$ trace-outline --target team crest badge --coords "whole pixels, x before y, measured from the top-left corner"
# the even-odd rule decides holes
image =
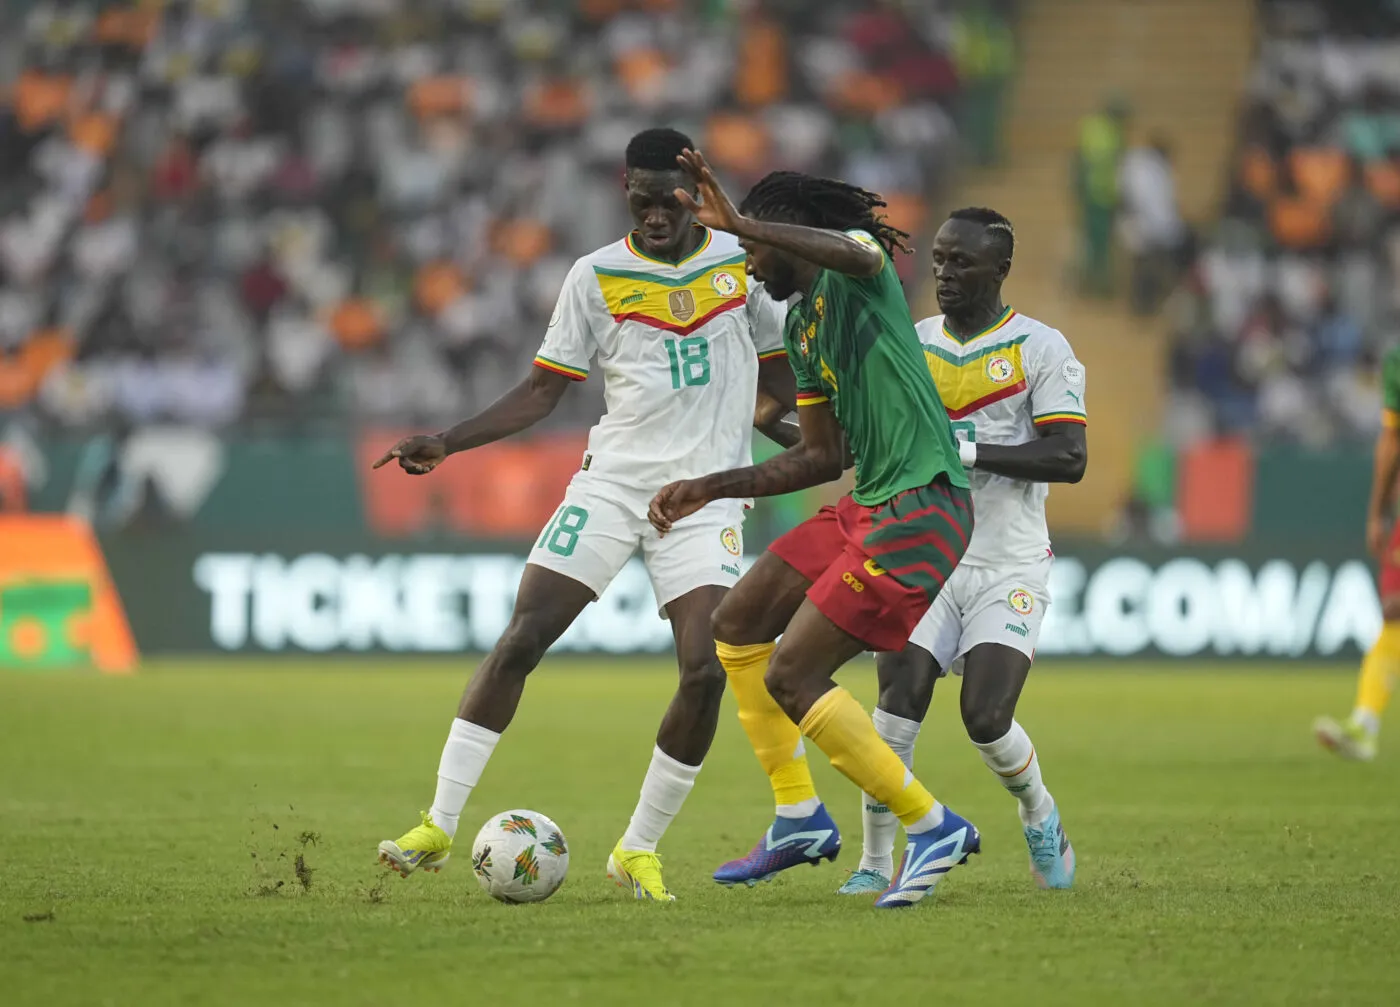
[[[1021,616],[1028,616],[1034,611],[1035,603],[1033,596],[1023,589],[1015,589],[1009,595],[1007,600],[1010,607]]]
[[[668,299],[669,307],[672,314],[677,320],[683,323],[695,315],[696,307],[693,293],[687,289],[682,289],[671,292]]]
[[[722,271],[714,274],[711,279],[712,286],[719,295],[726,298],[734,296],[738,292],[739,282],[731,273]]]
[[[1015,368],[1012,362],[1006,357],[999,354],[990,356],[985,366],[985,372],[988,379],[997,384],[1002,384],[1010,380],[1015,375]]]
[[[740,552],[740,545],[738,535],[733,527],[726,527],[721,534],[721,540],[724,547],[731,555],[738,556]]]
[[[818,318],[820,319],[824,318],[824,295],[817,295],[813,302],[813,309]]]

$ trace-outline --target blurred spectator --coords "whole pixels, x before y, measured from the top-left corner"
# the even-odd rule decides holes
[[[1110,294],[1113,287],[1112,264],[1113,225],[1119,201],[1119,170],[1125,147],[1129,109],[1122,100],[1115,97],[1100,111],[1086,116],[1080,124],[1080,135],[1073,162],[1074,191],[1081,222],[1081,248],[1080,285],[1086,293],[1102,296]]]
[[[1381,354],[1400,339],[1400,64],[1400,4],[1282,0],[1263,4],[1263,37],[1240,122],[1240,140],[1223,213],[1168,304],[1174,335],[1172,387],[1166,434],[1175,445],[1230,432],[1319,445],[1339,437],[1370,437],[1380,420],[1375,366]]]
[[[834,0],[727,0],[690,4],[650,0],[445,0],[400,5],[379,0],[171,0],[133,5],[39,0],[20,6],[19,30],[0,37],[0,68],[13,67],[0,115],[0,411],[70,428],[122,425],[136,445],[151,425],[221,428],[251,417],[342,425],[345,415],[403,422],[443,421],[482,406],[527,367],[571,260],[622,235],[629,225],[620,191],[621,153],[632,132],[670,122],[700,139],[736,191],[778,165],[840,176],[884,192],[895,224],[918,231],[957,146],[952,114],[961,81],[969,90],[962,121],[984,128],[971,142],[979,157],[995,156],[995,113],[1013,58],[1003,0],[894,0],[854,6]],[[589,422],[602,404],[596,381],[557,412],[551,423]],[[93,455],[94,485],[106,485],[102,461],[130,453],[120,446]]]
[[[1119,225],[1123,244],[1133,258],[1129,302],[1136,314],[1143,315],[1154,314],[1174,282],[1188,244],[1188,231],[1179,211],[1170,145],[1165,138],[1158,136],[1145,145],[1132,148],[1124,156],[1119,175],[1121,202]]]

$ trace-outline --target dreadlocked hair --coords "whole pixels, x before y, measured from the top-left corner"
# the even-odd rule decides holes
[[[906,241],[910,234],[887,223],[884,215],[876,212],[876,208],[888,206],[886,201],[878,194],[844,182],[793,171],[775,171],[762,178],[747,194],[740,207],[740,213],[764,219],[796,223],[806,226],[842,231],[857,229],[868,231],[891,255],[897,249],[907,254],[913,251]]]

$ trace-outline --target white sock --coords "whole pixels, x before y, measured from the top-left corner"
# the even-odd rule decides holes
[[[899,822],[889,809],[868,794],[862,794],[863,848],[859,869],[876,871],[888,878],[893,874],[893,851]],[[921,725],[917,722],[898,717],[876,707],[872,714],[874,725],[880,736],[902,760],[907,769],[912,770],[914,747]]]
[[[655,851],[659,841],[692,789],[701,767],[685,765],[669,756],[657,746],[654,750],[651,762],[642,786],[639,800],[621,843],[622,849]]]
[[[453,723],[441,757],[438,773],[438,783],[431,811],[432,820],[450,836],[455,836],[460,816],[468,797],[475,786],[501,735],[457,717]]]
[[[1357,707],[1352,713],[1349,721],[1354,725],[1359,727],[1371,737],[1377,736],[1380,728],[1380,717],[1372,711]]]
[[[1048,817],[1054,805],[1053,798],[1043,784],[1038,759],[1030,739],[1019,723],[1013,721],[1011,728],[1001,739],[985,744],[973,742],[986,764],[997,776],[1004,787],[1018,799],[1021,822],[1026,826],[1038,825]]]

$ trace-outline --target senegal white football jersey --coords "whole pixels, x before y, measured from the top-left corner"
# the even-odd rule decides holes
[[[945,327],[943,315],[925,319],[915,325],[928,364],[957,438],[993,444],[1022,444],[1037,438],[1037,427],[1055,423],[1085,423],[1085,372],[1062,333],[1008,308],[999,320],[985,331],[962,341]],[[972,566],[999,566],[1019,564],[1046,557],[1050,544],[1044,508],[1049,485],[1000,476],[974,468],[970,473],[976,527],[962,562]]]
[[[745,254],[732,235],[707,230],[699,249],[676,265],[648,257],[629,236],[579,259],[569,271],[535,365],[584,381],[594,358],[604,380],[606,412],[589,434],[588,453],[576,482],[600,482],[651,493],[669,482],[752,464],[750,443],[760,358],[783,355],[783,326],[787,306],[773,300],[745,274]]]

